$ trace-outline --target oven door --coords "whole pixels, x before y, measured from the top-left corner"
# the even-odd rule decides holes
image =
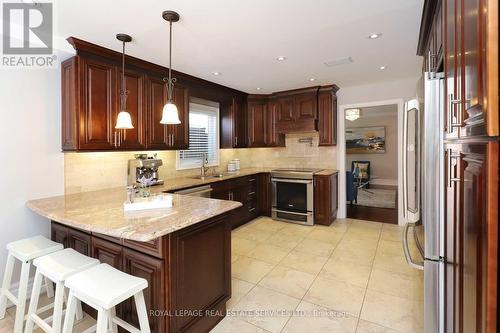
[[[313,181],[311,180],[290,179],[278,178],[272,178],[273,196],[272,216],[274,219],[310,225],[313,225],[313,211],[314,207],[313,202]]]

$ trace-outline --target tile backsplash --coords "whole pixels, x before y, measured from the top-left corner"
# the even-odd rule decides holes
[[[231,159],[238,158],[241,162],[241,168],[256,167],[299,167],[336,168],[336,147],[318,147],[318,133],[301,133],[299,134],[287,134],[286,139],[286,147],[276,148],[221,149],[219,171],[225,171],[228,163]],[[65,194],[89,191],[121,186],[125,186],[127,182],[127,163],[129,159],[133,159],[135,152],[98,152],[94,153],[65,153],[64,159],[65,163]],[[200,174],[199,169],[183,170],[176,171],[176,151],[147,151],[148,154],[157,153],[159,158],[163,159],[163,165],[159,171],[161,179],[167,180],[178,177],[188,177]]]

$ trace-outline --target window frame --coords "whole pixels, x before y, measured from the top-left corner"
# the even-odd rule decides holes
[[[189,102],[189,112],[191,112],[191,104],[196,104],[198,108],[202,109],[201,112],[205,108],[210,108],[210,111],[216,111],[216,143],[215,152],[216,159],[210,163],[205,166],[210,167],[218,167],[220,164],[220,108],[219,103],[208,101],[192,98]],[[188,150],[190,149],[184,149],[182,150],[176,150],[176,170],[190,170],[194,169],[201,168],[201,161],[196,165],[192,164],[181,166],[181,159],[180,155],[181,151]],[[188,128],[190,136],[191,132],[189,128]],[[189,143],[190,137],[188,136],[189,140],[188,141]],[[190,115],[188,113],[188,118]]]

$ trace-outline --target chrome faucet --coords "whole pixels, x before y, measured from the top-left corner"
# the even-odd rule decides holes
[[[208,169],[209,168],[205,166],[208,165],[208,154],[206,153],[202,153],[201,173],[202,180],[204,178]]]

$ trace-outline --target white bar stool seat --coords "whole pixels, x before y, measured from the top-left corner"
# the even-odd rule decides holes
[[[59,243],[50,240],[42,236],[36,236],[20,240],[7,244],[8,256],[0,294],[0,319],[4,318],[8,299],[16,306],[16,313],[14,327],[14,333],[21,333],[23,329],[24,317],[30,267],[32,260],[41,256],[49,254],[63,249],[63,245]],[[17,258],[22,264],[17,298],[10,291],[14,265]],[[46,280],[47,294],[51,298],[53,292],[51,283]]]
[[[43,256],[38,258],[33,261],[36,271],[31,299],[28,314],[25,333],[32,333],[35,322],[44,332],[60,333],[62,328],[62,322],[63,306],[65,295],[65,280],[72,275],[86,270],[100,263],[98,259],[91,258],[80,253],[70,248],[66,249]],[[39,297],[43,276],[56,283],[55,297],[53,306],[52,327],[44,320],[37,315]],[[78,313],[77,317],[82,318],[81,304],[78,304]]]
[[[117,325],[133,333],[150,333],[148,318],[143,294],[143,290],[148,286],[147,280],[127,274],[114,268],[107,264],[100,264],[80,273],[73,275],[67,279],[65,284],[70,290],[67,308],[68,309],[64,323],[63,333],[71,333],[72,329],[76,310],[76,301],[79,300],[98,310],[98,316],[96,328],[97,333],[103,333],[108,331],[108,323],[113,333],[117,332]],[[140,330],[116,316],[115,306],[126,300],[134,295],[135,304],[138,314]]]

